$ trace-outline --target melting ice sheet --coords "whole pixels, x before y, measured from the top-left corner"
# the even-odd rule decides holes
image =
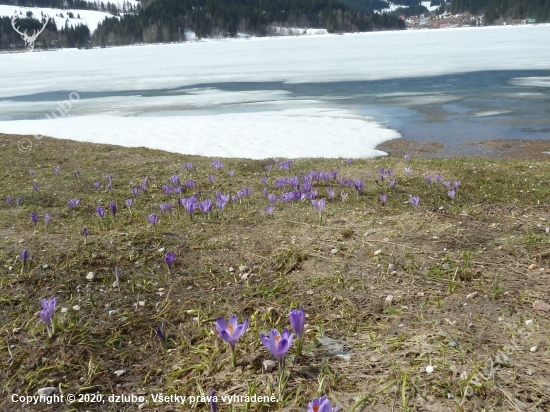
[[[208,156],[237,157],[260,159],[276,156],[292,158],[305,157],[373,157],[386,154],[373,148],[381,142],[400,137],[398,133],[362,116],[354,115],[347,110],[310,108],[242,113],[232,113],[216,115],[203,115],[148,117],[126,117],[110,115],[96,115],[61,118],[57,120],[21,120],[0,123],[2,133],[39,134],[80,141],[121,145],[131,147],[141,146],[173,152]]]

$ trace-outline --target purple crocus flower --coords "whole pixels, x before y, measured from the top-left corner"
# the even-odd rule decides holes
[[[31,176],[35,175],[35,170],[30,169],[32,170],[29,171]]]
[[[450,181],[446,181],[443,183],[446,187],[446,188],[450,190],[452,185],[452,182]]]
[[[323,198],[322,199],[316,200],[317,199],[312,200],[312,203],[315,208],[319,212],[321,213],[324,208],[326,204],[326,200]]]
[[[198,207],[201,212],[205,215],[209,214],[211,212],[212,208],[213,205],[211,200],[209,199],[205,199],[204,201],[198,204]]]
[[[167,213],[171,214],[173,209],[172,204],[169,202],[167,202],[167,203],[159,205],[161,212],[166,213]]]
[[[110,201],[109,204],[111,212],[114,218],[116,216],[117,208],[115,201]]]
[[[364,186],[364,182],[360,180],[357,180],[353,182],[355,189],[357,192],[358,196],[362,194]]]
[[[38,222],[38,218],[37,214],[33,212],[32,214],[31,212],[30,218],[33,224],[36,226]]]
[[[456,193],[455,189],[453,189],[447,192],[449,197],[452,199],[454,199],[456,194]]]
[[[76,177],[74,178],[78,178],[81,174],[82,173],[78,170],[75,170],[73,173],[73,175]]]
[[[405,162],[409,162],[410,160],[410,156],[407,154],[405,154],[404,157]]]
[[[143,193],[146,193],[147,191],[147,186],[146,184],[142,184],[141,186],[140,184],[140,188]]]
[[[33,190],[37,192],[40,192],[39,186],[37,184],[33,184]]]
[[[136,187],[135,187],[131,189],[131,191],[134,197],[138,197],[137,196],[139,192],[139,189]]]
[[[348,158],[347,157],[346,162],[349,167],[351,165],[353,160],[351,159],[353,158]]]
[[[93,185],[95,190],[98,191],[100,189],[101,185],[99,182],[95,182]]]
[[[54,169],[53,169],[55,174],[58,174],[60,170],[60,168],[58,167],[54,167]]]
[[[161,325],[161,326],[155,328],[155,334],[163,346],[165,342],[165,325],[163,321]]]
[[[428,184],[432,184],[432,180],[431,176],[427,176],[425,179]]]
[[[46,227],[48,226],[51,221],[51,216],[48,214],[47,213],[44,217],[44,219]]]
[[[22,202],[22,199],[21,198],[17,198],[16,200],[16,204],[17,206],[21,206]]]
[[[21,271],[21,275],[22,275],[27,261],[29,257],[28,252],[26,249],[24,249],[21,254],[22,264]]]
[[[12,205],[13,201],[14,200],[10,197],[9,196],[6,200],[7,204],[10,206]]]
[[[103,219],[105,212],[105,208],[102,206],[100,206],[96,208],[96,212],[101,219]]]
[[[111,172],[110,175],[109,173],[106,177],[105,175],[105,178],[109,183],[112,183],[112,180],[114,176]]]
[[[68,206],[73,210],[77,208],[77,207],[80,203],[80,199],[72,199],[67,202],[67,206]]]
[[[440,174],[437,174],[435,177],[436,182],[439,183],[440,183],[442,178]]]
[[[208,179],[211,185],[213,183],[215,178],[213,177],[215,176],[210,175],[209,174]]]
[[[314,399],[309,403],[307,408],[307,412],[339,412],[339,407],[335,407],[333,410],[333,408],[330,401],[329,400],[326,396],[322,396],[324,397]]]
[[[133,199],[129,198],[125,200],[125,203],[128,209],[132,209],[131,208],[133,204]]]
[[[327,194],[329,199],[333,199],[335,195],[335,194],[334,190],[330,187],[328,187],[326,188]]]
[[[277,198],[276,197],[275,195],[271,194],[270,193],[267,197],[268,201],[272,204],[274,204],[275,203]]]
[[[184,207],[190,216],[192,220],[193,216],[193,215],[197,207],[196,200],[195,196],[190,198],[186,198],[182,199],[182,202]]]
[[[219,160],[214,160],[212,164],[213,167],[217,170],[221,169],[222,167],[223,169],[223,162],[222,162]]]
[[[112,184],[110,182],[106,187],[107,192],[111,192],[112,188]]]
[[[460,185],[460,181],[454,181],[453,184],[453,186],[455,189],[459,187]]]
[[[394,187],[396,183],[396,179],[392,179],[389,183],[389,188],[393,188]]]
[[[21,258],[23,262],[23,264],[27,264],[26,263],[28,259],[28,251],[25,249],[24,249],[21,254]]]
[[[387,202],[387,194],[383,193],[380,196],[379,194],[379,198],[383,205],[385,205]]]
[[[265,167],[268,172],[272,170],[273,166],[274,165],[268,164],[270,165],[266,165]]]
[[[84,237],[85,243],[87,242],[87,238],[89,234],[89,232],[87,228],[85,226],[83,229],[83,233],[82,231]]]
[[[284,365],[284,358],[286,353],[291,346],[294,335],[289,333],[288,329],[285,328],[281,334],[277,329],[274,329],[267,335],[260,334],[260,338],[262,343],[268,351],[272,353],[279,361],[279,371],[282,373]]]
[[[263,185],[266,185],[267,183],[267,177],[263,176],[265,177],[261,177],[261,181]]]
[[[297,355],[300,356],[302,355],[302,350],[304,334],[305,318],[305,312],[303,308],[299,309],[295,309],[290,312],[289,316],[290,322],[298,340],[297,347]]]
[[[183,165],[186,170],[191,170],[195,169],[195,166],[191,163],[186,163]]]
[[[274,206],[272,205],[270,205],[264,209],[267,214],[271,216],[272,216],[274,211]]]
[[[170,182],[174,185],[176,186],[180,184],[180,180],[179,176],[175,175],[172,175],[170,178]]]
[[[411,197],[409,200],[409,202],[414,206],[412,207],[417,208],[419,204],[420,200],[420,198],[418,197]]]
[[[290,170],[291,166],[292,166],[293,162],[292,160],[285,160],[287,161],[282,161],[279,165],[279,169],[282,170]]]
[[[169,271],[170,271],[171,268],[176,258],[175,254],[171,253],[172,252],[167,252],[165,255],[164,259]]]
[[[234,175],[235,171],[233,170],[229,170],[228,172],[228,176],[231,177]]]
[[[234,313],[227,322],[222,316],[218,318],[215,323],[215,327],[218,332],[220,337],[230,345],[231,351],[232,364],[235,369],[236,365],[236,358],[235,345],[237,341],[246,331],[248,327],[249,323],[248,317],[242,324],[238,324],[237,317]]]
[[[230,195],[218,194],[217,193],[217,198],[216,205],[220,211],[223,211],[224,208],[230,199]]]
[[[153,213],[147,217],[148,221],[154,226],[156,227],[156,225],[158,222],[158,217],[157,215]]]
[[[57,302],[55,297],[48,299],[43,299],[41,303],[42,305],[42,309],[39,313],[41,320],[45,323],[47,327],[48,335],[50,338],[53,336],[55,327],[54,316]]]
[[[210,393],[210,412],[216,412],[216,408],[217,398],[215,395],[215,391],[213,389]]]

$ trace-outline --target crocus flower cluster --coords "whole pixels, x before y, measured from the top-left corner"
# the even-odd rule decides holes
[[[75,210],[78,206],[80,203],[80,199],[72,199],[68,201],[67,204],[72,210]]]

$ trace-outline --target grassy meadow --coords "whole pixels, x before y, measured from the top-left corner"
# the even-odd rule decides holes
[[[550,303],[548,260],[550,256],[550,162],[401,158],[347,159],[294,159],[286,171],[284,160],[216,159],[149,150],[31,137],[32,150],[21,151],[17,144],[24,136],[0,135],[0,365],[0,411],[20,410],[22,406],[11,401],[12,394],[35,395],[40,388],[55,387],[57,394],[133,394],[143,396],[146,402],[66,402],[50,405],[29,405],[28,411],[208,411],[211,406],[199,398],[214,390],[219,396],[273,396],[277,402],[217,402],[217,411],[305,411],[311,399],[325,395],[343,411],[550,411],[550,315],[541,301]],[[290,328],[289,310],[303,307],[307,316],[303,355],[297,357],[294,343],[288,352],[282,377],[269,361],[275,359],[260,342],[260,333]],[[230,318],[249,319],[249,328],[235,345],[237,368],[232,368],[230,348],[213,327],[217,317]],[[57,298],[53,335],[49,338],[46,324],[40,319],[41,299]],[[300,199],[283,202],[281,196],[294,190],[289,183],[295,175],[303,188],[305,174],[313,187]],[[208,216],[197,209],[191,214],[176,199],[196,196],[198,203],[210,198],[214,204]],[[216,192],[236,196],[241,190],[241,197],[229,200],[221,212],[216,204]],[[186,403],[153,400],[153,394],[188,396]],[[327,200],[320,216],[309,197]],[[270,203],[265,193],[276,195],[272,215],[265,210]],[[183,187],[180,193],[166,194],[164,186]],[[176,257],[170,268],[165,261],[167,252]],[[164,324],[164,342],[155,331]],[[155,227],[148,219],[153,213],[159,217]],[[166,203],[172,204],[172,212],[159,210]],[[365,183],[361,194],[356,190],[356,181]],[[115,217],[111,214],[110,201],[117,205]],[[98,207],[105,207],[104,218],[98,217]],[[409,199],[419,197],[416,209]],[[72,209],[69,200],[81,201]],[[213,168],[215,159],[224,167]],[[29,254],[23,265],[23,249]]]

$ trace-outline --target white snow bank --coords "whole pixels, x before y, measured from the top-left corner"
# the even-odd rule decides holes
[[[38,134],[73,140],[136,147],[142,146],[173,152],[208,156],[237,157],[260,159],[276,156],[292,158],[303,157],[372,157],[386,154],[373,148],[382,142],[400,137],[398,133],[382,126],[370,119],[355,115],[346,110],[320,109],[294,109],[290,110],[250,113],[237,113],[218,115],[192,116],[130,117],[100,115],[69,117],[53,120],[16,121],[0,122],[0,133]]]
[[[25,18],[27,11],[32,11],[34,19],[42,20],[42,16],[41,13],[55,20],[58,30],[65,26],[65,25],[68,20],[68,25],[72,27],[82,24],[88,26],[91,32],[95,30],[99,24],[108,17],[115,17],[108,13],[91,10],[65,9],[67,10],[60,9],[37,7],[23,7],[12,5],[0,5],[0,16],[5,16],[12,17],[15,11],[17,12],[20,18]],[[75,18],[68,18],[68,12],[72,12]],[[80,14],[80,19],[76,18]],[[62,13],[63,17],[59,17]]]

